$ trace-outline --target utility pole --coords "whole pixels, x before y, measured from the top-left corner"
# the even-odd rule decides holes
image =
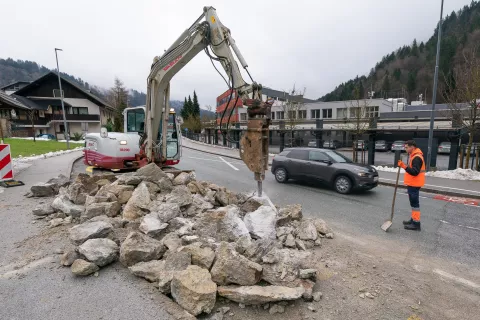
[[[438,82],[438,72],[439,66],[440,50],[442,30],[443,10],[444,0],[441,0],[441,6],[440,19],[438,25],[438,37],[437,44],[436,63],[434,77],[434,81],[432,99],[432,105],[430,123],[428,142],[428,148],[426,168],[428,172],[430,169],[431,160],[432,152],[433,136],[434,120],[436,99]]]
[[[60,96],[62,109],[64,126],[64,134],[66,141],[67,149],[70,149],[69,143],[69,139],[67,123],[66,118],[64,103],[64,97],[61,84],[61,80],[59,67],[57,51],[63,51],[62,49],[56,48],[55,49],[56,60],[57,66],[57,72],[59,84]]]

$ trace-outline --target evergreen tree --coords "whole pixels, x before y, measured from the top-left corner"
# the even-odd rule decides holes
[[[399,81],[401,76],[401,70],[398,68],[396,68],[393,73],[393,75],[395,79],[395,80]]]
[[[187,98],[185,97],[183,106],[180,113],[182,118],[185,120],[188,119],[189,114],[188,113],[188,105]]]
[[[199,105],[197,96],[195,90],[194,92],[193,99],[193,103],[192,114],[197,117],[201,116],[200,115],[200,107]]]
[[[382,86],[382,90],[386,92],[390,91],[390,84],[389,77],[387,74],[384,79],[383,85]]]
[[[425,48],[425,45],[423,41],[420,43],[419,49],[420,53],[423,53]]]
[[[409,72],[408,76],[407,85],[407,89],[409,93],[413,93],[416,88],[416,76],[415,72]]]
[[[194,114],[193,109],[193,104],[190,94],[187,101],[187,109],[188,117],[189,117]]]
[[[414,39],[411,50],[410,54],[413,56],[418,57],[419,53],[419,51],[416,39]]]

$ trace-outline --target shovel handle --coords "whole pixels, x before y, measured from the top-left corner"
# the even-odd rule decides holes
[[[393,221],[394,211],[395,204],[397,191],[398,185],[400,174],[401,169],[399,166],[398,168],[396,180],[394,191],[393,199],[392,202],[391,217],[390,221]]]

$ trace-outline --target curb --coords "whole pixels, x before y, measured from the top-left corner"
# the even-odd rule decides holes
[[[184,148],[199,151],[205,153],[211,154],[228,158],[238,160],[243,160],[239,157],[237,157],[225,155],[209,151],[206,151],[204,150],[191,147],[188,147],[184,145],[182,145],[182,148]],[[269,161],[268,165],[271,165],[272,163],[273,162]],[[233,150],[235,150],[234,148]]]
[[[82,150],[82,154],[77,157],[76,157],[71,160],[70,161],[68,165],[68,168],[67,172],[69,172],[69,176],[71,177],[74,163],[80,159],[84,157],[83,152]]]
[[[464,198],[466,197],[474,199],[480,199],[480,195],[478,195],[463,193],[452,191],[450,191],[435,189],[427,187],[422,187],[421,190],[423,192],[431,193],[435,194],[439,194],[456,197],[460,197]],[[378,184],[386,186],[395,187],[395,183],[387,182],[386,182],[379,180]],[[398,184],[398,188],[403,189],[407,189],[407,186]]]

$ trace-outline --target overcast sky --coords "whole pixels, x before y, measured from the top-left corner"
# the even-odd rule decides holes
[[[315,99],[332,90],[339,84],[356,76],[366,74],[384,55],[413,40],[426,41],[433,31],[439,18],[441,0],[378,0],[292,1],[210,0],[205,2],[190,0],[147,0],[125,1],[86,0],[78,1],[52,0],[0,0],[2,15],[0,19],[0,57],[35,61],[49,68],[55,68],[54,47],[62,48],[60,55],[60,69],[98,86],[111,87],[116,75],[130,88],[146,92],[146,80],[153,57],[162,54],[202,13],[203,5],[214,6],[223,24],[227,26],[249,65],[249,69],[255,81],[278,90],[289,90],[295,83],[298,88],[306,88],[306,96]],[[171,84],[171,98],[181,100],[196,89],[201,106],[215,105],[215,98],[228,88],[213,68],[203,51],[173,78]],[[471,0],[446,0],[445,14],[469,4]]]

